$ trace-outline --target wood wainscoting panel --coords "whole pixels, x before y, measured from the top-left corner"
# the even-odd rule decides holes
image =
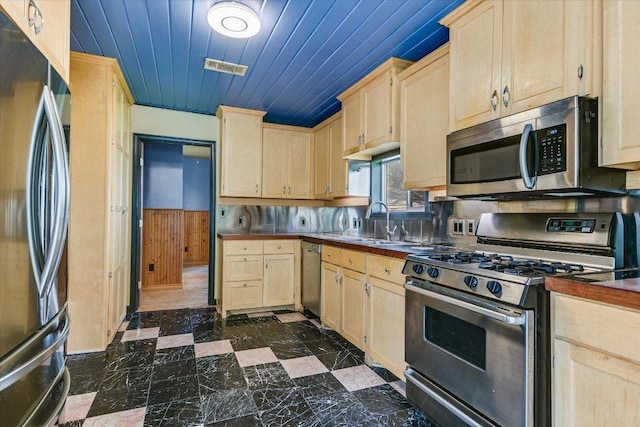
[[[209,261],[209,211],[184,211],[184,265],[206,265]]]
[[[183,211],[172,209],[144,209],[143,214],[142,287],[147,290],[156,289],[182,288],[183,256]]]

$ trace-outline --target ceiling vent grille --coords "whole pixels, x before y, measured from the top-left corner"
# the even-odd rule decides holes
[[[236,64],[213,59],[205,58],[204,68],[208,70],[231,74],[241,76],[245,76],[248,69],[248,67],[244,65]]]

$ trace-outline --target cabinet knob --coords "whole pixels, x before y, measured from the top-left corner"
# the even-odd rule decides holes
[[[243,286],[244,287],[246,288],[247,287],[247,283],[244,283]]]
[[[242,250],[243,249],[245,252],[247,250],[247,246],[243,246]]]
[[[278,244],[277,249],[282,249],[281,245],[279,245]]]
[[[256,184],[256,187],[255,192],[258,193],[259,191],[259,184]]]
[[[246,256],[243,260],[245,263],[247,260]]]
[[[385,266],[384,271],[388,274],[390,274],[390,269],[386,267]]]
[[[352,263],[353,262],[351,258],[349,258],[348,261],[351,265]]]

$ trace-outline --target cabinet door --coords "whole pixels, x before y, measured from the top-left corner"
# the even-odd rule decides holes
[[[392,88],[391,84],[392,80],[391,71],[388,71],[370,82],[362,89],[364,94],[364,143],[369,148],[389,141],[391,132],[392,104]]]
[[[343,155],[347,155],[357,151],[362,142],[363,134],[362,96],[361,92],[357,92],[345,99],[342,103],[343,141]]]
[[[109,276],[108,325],[108,341],[111,341],[126,313],[127,293],[130,287],[130,250],[131,218],[130,211],[131,167],[131,151],[132,139],[130,135],[129,120],[130,105],[126,97],[125,92],[115,74],[112,80],[112,102],[109,114],[112,118],[111,141],[109,145],[109,208],[107,230],[109,230],[106,250]]]
[[[490,0],[480,4],[450,26],[450,105],[449,130],[453,131],[498,118],[500,114],[499,93],[501,73],[502,17],[502,1]]]
[[[262,281],[243,281],[239,282],[224,282],[223,297],[225,300],[225,310],[256,308],[262,307],[263,291],[263,286]],[[226,317],[226,312],[224,314]]]
[[[330,184],[329,193],[330,197],[342,197],[348,195],[348,161],[343,158],[343,121],[337,120],[330,125]]]
[[[244,281],[261,280],[263,277],[263,255],[248,255],[246,256],[225,256],[223,268],[224,276],[224,281]]]
[[[70,1],[66,0],[58,0],[54,1],[46,0],[36,0],[37,5],[43,17],[43,23],[41,32],[35,36],[36,43],[41,52],[44,54],[61,76],[68,82],[69,80],[69,54],[70,32]]]
[[[553,345],[554,366],[552,372],[553,387],[552,391],[554,426],[640,426],[640,352],[638,346],[637,332],[640,327],[640,311],[596,302],[560,294],[552,293]]]
[[[505,1],[503,14],[502,82],[499,88],[500,93],[501,115],[504,116],[527,110],[571,95],[582,94],[580,82],[591,78],[595,71],[587,58],[587,49],[591,49],[590,38],[594,32],[591,27],[593,3],[589,1],[571,1],[551,2],[543,0],[521,1]],[[583,68],[583,78],[579,77],[579,66]]]
[[[342,323],[341,334],[359,349],[364,350],[364,296],[365,274],[342,268]]]
[[[284,305],[290,305],[294,303],[294,254],[285,254],[283,255],[265,255],[264,260],[263,303],[265,307]]]
[[[404,370],[406,363],[404,359],[405,337],[404,331],[405,323],[405,293],[403,285],[372,278],[371,277],[367,305],[368,320],[367,341],[367,354],[376,362],[381,364],[387,369],[400,378],[404,377]]]
[[[623,167],[629,169],[640,169],[640,122],[634,113],[637,109],[637,101],[640,97],[640,86],[637,82],[640,71],[640,57],[638,53],[637,41],[640,37],[640,1],[604,1],[603,6],[603,96],[601,101],[602,121],[602,165]]]
[[[318,199],[323,199],[328,197],[329,188],[330,144],[330,130],[328,125],[317,130],[314,136],[314,159],[315,163],[314,176],[314,197]],[[342,156],[342,146],[340,146],[340,156]]]
[[[287,188],[287,197],[297,199],[307,199],[311,198],[312,177],[312,167],[311,148],[312,134],[305,132],[300,132],[290,131],[289,161],[289,174]]]
[[[321,287],[321,320],[323,324],[339,333],[341,332],[342,295],[342,287],[339,275],[339,268],[335,265],[324,262],[322,262]]]
[[[255,115],[224,111],[221,126],[222,131],[221,188],[221,196],[244,197],[261,197],[262,161],[262,128],[261,117]]]
[[[424,189],[446,185],[446,136],[448,132],[449,61],[448,48],[445,48],[444,54],[401,82],[401,157],[403,176],[403,189]]]
[[[287,186],[289,183],[289,132],[284,130],[279,129],[263,128],[263,152],[262,157],[263,161],[262,186],[262,197],[267,198],[283,198],[288,197]]]

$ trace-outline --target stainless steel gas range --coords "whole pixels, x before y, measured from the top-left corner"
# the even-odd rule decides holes
[[[407,274],[405,323],[407,398],[442,426],[550,426],[550,368],[549,297],[544,288],[544,277],[581,271],[606,271],[636,264],[635,244],[625,246],[624,233],[635,235],[635,221],[618,213],[604,214],[482,214],[476,232],[478,246],[471,250],[452,248],[408,256],[402,273]]]

